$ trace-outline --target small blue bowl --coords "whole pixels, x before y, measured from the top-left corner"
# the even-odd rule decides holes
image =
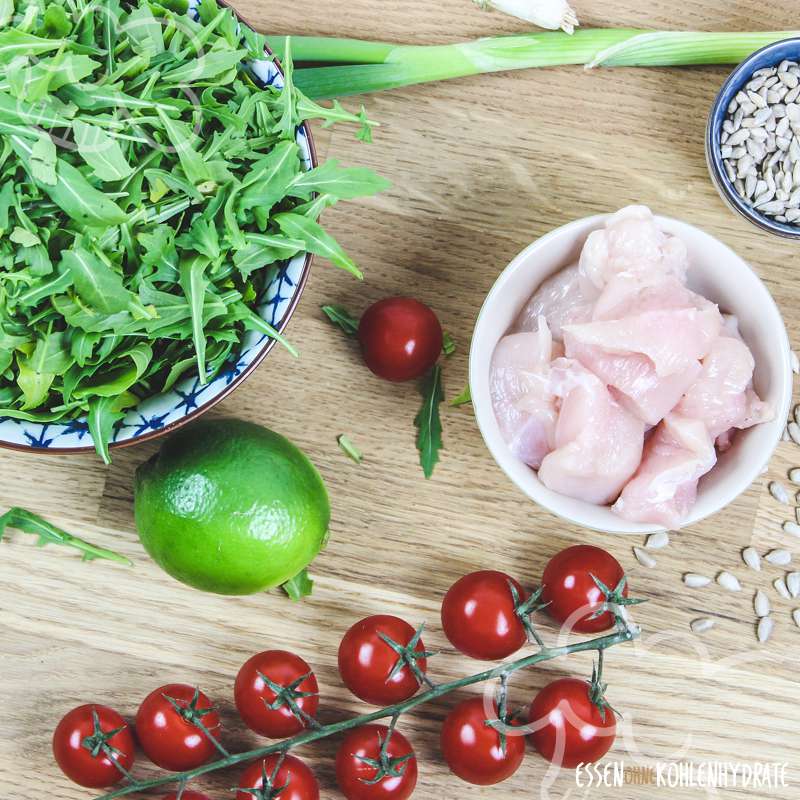
[[[800,239],[800,227],[792,224],[782,223],[760,213],[739,196],[723,167],[720,138],[722,126],[730,102],[759,69],[777,66],[784,60],[800,62],[800,38],[790,38],[769,45],[755,52],[741,63],[725,81],[712,106],[707,126],[705,145],[707,163],[713,182],[724,201],[735,211],[761,229],[785,238]]]

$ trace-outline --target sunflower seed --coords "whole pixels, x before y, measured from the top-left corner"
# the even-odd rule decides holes
[[[760,643],[764,643],[768,641],[774,629],[774,622],[772,618],[768,616],[765,616],[760,619],[757,626],[757,638]]]
[[[765,214],[776,216],[786,209],[786,205],[785,201],[776,199],[776,200],[760,204],[755,204],[758,210]]]
[[[800,467],[796,467],[789,470],[788,475],[790,481],[796,485],[800,485]]]
[[[774,580],[772,584],[778,594],[782,597],[786,599],[791,599],[791,596],[788,590],[785,579],[783,577],[779,577]]]
[[[754,609],[757,617],[761,618],[769,615],[771,609],[769,599],[763,591],[759,589],[756,592],[754,598]]]
[[[800,96],[800,86],[788,92],[784,98],[784,102],[788,104],[794,103]]]
[[[787,574],[785,577],[785,581],[788,591],[792,598],[796,598],[800,597],[800,572],[795,571]]]
[[[716,580],[719,585],[728,590],[734,592],[741,591],[741,585],[736,576],[731,573],[726,571],[722,571],[717,575]]]
[[[648,568],[652,568],[656,567],[656,560],[645,550],[638,547],[633,547],[633,552],[638,562],[643,566]]]
[[[706,617],[691,620],[690,627],[693,633],[703,633],[713,628],[716,623],[714,619]]]
[[[800,374],[800,358],[796,352],[797,351],[791,350],[791,359],[792,369],[795,374]]]
[[[792,611],[792,617],[794,622],[797,627],[800,627],[800,608],[799,608]]]
[[[761,567],[761,562],[760,555],[753,546],[744,549],[741,554],[745,564],[755,571],[760,571]]]
[[[793,521],[785,521],[782,525],[782,529],[787,533],[794,536],[800,537],[800,523]]]
[[[796,422],[792,421],[787,425],[787,429],[790,437],[792,441],[796,444],[800,444],[800,425]]]
[[[661,549],[669,545],[669,533],[666,531],[662,531],[651,534],[646,540],[645,547],[650,550]]]
[[[785,504],[789,504],[790,500],[788,491],[784,485],[777,481],[771,481],[768,486],[769,491],[773,498],[779,502]]]
[[[731,133],[726,143],[733,147],[742,144],[750,137],[751,133],[749,129],[741,129]]]
[[[792,557],[791,553],[784,549],[772,549],[764,557],[767,562],[775,566],[785,566],[791,563]]]
[[[695,573],[687,573],[683,575],[683,581],[686,586],[690,588],[701,588],[711,584],[711,578]]]

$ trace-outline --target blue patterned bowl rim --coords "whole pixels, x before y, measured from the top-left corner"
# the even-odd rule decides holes
[[[214,379],[203,385],[195,375],[180,380],[170,391],[147,398],[128,412],[114,432],[109,448],[119,449],[163,436],[194,420],[227,397],[250,376],[278,342],[256,332],[247,332],[239,350]],[[85,416],[65,423],[36,423],[0,417],[0,447],[23,452],[63,454],[95,451]],[[302,253],[280,265],[277,274],[261,295],[256,311],[280,332],[285,329],[297,305],[309,275],[313,257],[310,253]],[[266,53],[270,58],[250,63],[251,70],[264,84],[283,87],[283,74],[279,63],[267,47]],[[305,170],[309,170],[318,164],[311,131],[304,122],[296,131]],[[189,13],[196,17],[198,0],[189,0]],[[219,3],[232,9],[241,24],[248,24],[237,11],[224,2]]]

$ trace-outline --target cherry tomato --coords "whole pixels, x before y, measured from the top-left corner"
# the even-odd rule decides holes
[[[425,373],[436,363],[442,350],[443,334],[438,318],[428,306],[414,299],[405,297],[390,297],[371,305],[360,319],[358,334],[364,360],[371,371],[380,377],[390,381],[401,382],[419,377]]]
[[[591,699],[589,683],[575,678],[563,678],[548,684],[535,697],[530,707],[529,722],[534,728],[530,735],[535,747],[544,758],[557,765],[574,769],[578,764],[597,761],[605,755],[614,743],[616,729],[615,713],[608,707],[603,714]]]
[[[565,549],[554,556],[545,567],[542,579],[542,601],[548,603],[546,610],[551,617],[562,624],[573,616],[579,609],[586,608],[586,612],[573,618],[572,631],[592,633],[609,629],[614,623],[614,616],[609,612],[604,612],[592,620],[593,613],[602,606],[605,599],[603,593],[594,581],[592,576],[603,582],[610,590],[614,590],[624,574],[623,568],[614,557],[601,548],[588,545],[577,545]],[[622,595],[627,596],[629,590],[625,585]]]
[[[234,696],[236,706],[243,721],[249,728],[262,735],[271,738],[283,738],[299,734],[308,724],[293,715],[287,696],[292,695],[297,707],[310,718],[315,716],[319,705],[317,681],[308,664],[301,658],[287,651],[273,650],[254,655],[242,666],[235,681]],[[275,710],[269,707],[276,702],[277,695],[264,678],[286,689],[287,697]],[[308,676],[296,685],[293,690],[288,688],[304,677]]]
[[[135,722],[137,737],[144,752],[151,761],[164,769],[172,771],[182,771],[195,768],[207,762],[215,753],[216,749],[211,739],[204,733],[199,724],[208,730],[213,737],[218,739],[220,732],[220,719],[207,696],[190,685],[182,684],[168,684],[153,691],[144,700],[138,710]],[[180,710],[176,709],[170,701],[176,703]]]
[[[351,627],[342,639],[338,653],[338,662],[340,674],[345,685],[359,698],[374,705],[383,706],[400,702],[413,696],[419,688],[419,683],[412,670],[407,664],[390,676],[401,657],[381,636],[387,637],[401,647],[406,647],[415,636],[415,631],[408,623],[397,617],[389,615],[375,615],[363,619]],[[415,655],[414,659],[421,673],[425,674],[427,663],[425,656]],[[415,654],[425,654],[423,642],[419,639],[411,651]]]
[[[444,598],[441,611],[442,626],[449,641],[461,652],[473,658],[488,660],[502,659],[516,652],[526,643],[527,635],[524,625],[515,610],[515,604],[510,585],[514,585],[521,603],[528,597],[518,582],[502,572],[485,570],[474,572],[464,576],[451,586]]]
[[[389,734],[389,729],[384,725],[368,724],[349,731],[339,748],[336,759],[336,776],[338,785],[347,800],[407,800],[412,794],[417,783],[418,770],[413,748],[405,737],[397,731],[393,731],[386,747],[386,754],[396,775],[386,775],[378,781],[372,784],[378,774],[376,768],[362,759],[380,760],[382,746]],[[391,763],[391,759],[401,759],[410,755],[406,761]]]
[[[441,732],[441,746],[444,759],[453,773],[466,782],[478,785],[491,785],[504,781],[516,772],[522,762],[525,752],[525,739],[523,735],[505,734],[505,750],[503,750],[500,734],[496,729],[485,723],[487,719],[497,718],[497,707],[493,707],[492,716],[488,717],[483,696],[478,696],[462,701],[446,717]]]
[[[130,771],[135,759],[135,746],[131,728],[117,712],[103,705],[89,704],[74,708],[61,719],[54,732],[52,746],[55,759],[61,769],[68,778],[79,785],[90,788],[102,788],[111,786],[123,779],[125,771]],[[101,748],[102,744],[106,744],[110,751]],[[114,760],[121,768],[115,766]]]
[[[319,800],[319,785],[311,769],[300,759],[291,755],[286,755],[276,773],[276,767],[280,760],[280,754],[273,754],[251,764],[244,772],[239,784],[239,789],[267,789],[263,797],[279,797],[279,800]],[[246,791],[238,791],[235,800],[256,800],[260,796]],[[270,787],[280,790],[276,796],[269,792]],[[266,788],[264,778],[265,773],[267,777]]]
[[[177,792],[171,793],[160,799],[162,800],[210,800],[207,795],[193,790],[185,789],[179,797]]]

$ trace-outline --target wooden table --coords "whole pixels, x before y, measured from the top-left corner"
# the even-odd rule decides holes
[[[480,304],[501,268],[531,240],[568,220],[637,202],[704,227],[747,258],[776,296],[795,340],[800,332],[795,246],[761,234],[727,210],[709,182],[702,149],[706,111],[727,70],[722,68],[595,71],[567,68],[492,75],[367,97],[370,114],[383,123],[372,146],[358,144],[348,128],[318,134],[319,153],[374,167],[392,180],[395,187],[374,200],[350,203],[326,215],[326,224],[366,269],[363,284],[319,261],[288,332],[302,354],[297,362],[277,349],[251,379],[215,412],[258,421],[292,438],[318,465],[332,494],[333,516],[331,543],[314,565],[314,597],[294,606],[277,593],[237,599],[201,594],[171,580],[149,561],[137,539],[132,516],[132,472],[156,447],[125,449],[108,469],[95,458],[0,454],[0,505],[24,505],[92,541],[122,551],[136,563],[133,570],[107,562],[83,563],[69,551],[35,548],[31,537],[16,533],[3,545],[0,590],[0,797],[4,800],[79,800],[93,795],[66,782],[50,759],[50,734],[61,713],[84,701],[106,702],[130,715],[149,690],[169,681],[196,682],[220,703],[231,749],[252,747],[257,739],[235,722],[231,686],[240,663],[260,648],[294,649],[314,665],[322,688],[322,720],[330,721],[362,709],[340,685],[335,664],[339,638],[351,623],[372,612],[391,612],[428,625],[426,643],[444,651],[430,667],[439,681],[469,674],[479,666],[454,653],[441,633],[438,612],[443,593],[456,578],[476,568],[500,568],[535,584],[548,558],[564,545],[587,541],[609,548],[628,569],[635,594],[651,601],[635,611],[645,635],[635,647],[615,648],[606,660],[610,700],[625,716],[611,757],[632,766],[668,759],[789,762],[788,780],[800,781],[797,716],[799,631],[788,617],[795,604],[782,600],[768,586],[779,570],[753,574],[742,565],[738,552],[751,541],[762,551],[785,542],[778,524],[788,514],[763,490],[766,476],[723,513],[676,536],[651,571],[638,565],[630,550],[640,540],[588,532],[566,524],[528,502],[492,463],[468,408],[444,410],[446,450],[432,480],[424,481],[417,462],[412,421],[419,401],[416,386],[381,383],[364,368],[355,349],[321,317],[320,303],[338,301],[357,313],[382,296],[408,292],[432,304],[459,345],[445,369],[447,396],[453,397],[465,385],[470,334]],[[522,28],[499,14],[483,15],[466,0],[321,0],[281,3],[241,0],[239,10],[262,30],[427,43],[517,31]],[[789,29],[795,20],[784,3],[755,0],[578,1],[584,24],[721,29]],[[558,798],[586,796],[568,772],[553,778],[533,751],[514,778],[495,788],[468,787],[449,775],[438,754],[439,725],[453,697],[402,720],[420,759],[419,799],[530,797]],[[559,674],[589,675],[589,655],[549,663],[514,680],[512,698],[526,704],[537,688]],[[745,591],[685,590],[679,576],[687,569],[712,574],[725,567],[739,574]],[[778,624],[768,647],[755,643],[752,594],[757,585],[769,589]],[[331,771],[336,742],[328,741],[300,750],[319,774],[325,799],[338,797]],[[698,797],[703,791],[630,785],[591,792],[598,798]],[[779,477],[800,460],[795,445],[782,444],[769,473]],[[351,463],[337,448],[336,436],[345,432],[365,451],[364,465]],[[720,618],[716,628],[701,638],[688,634],[689,620],[707,613]],[[797,797],[797,788],[769,792],[744,789],[721,791],[722,797]],[[235,773],[205,783],[213,799],[229,797]]]

